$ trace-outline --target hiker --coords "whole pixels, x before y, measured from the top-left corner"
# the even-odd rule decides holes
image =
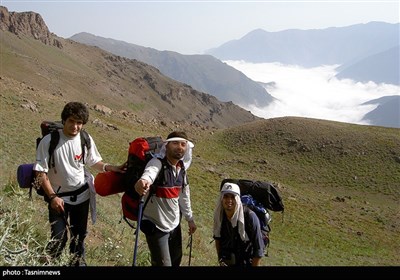
[[[243,206],[240,197],[240,189],[237,184],[228,182],[223,185],[221,189],[220,196],[218,200],[214,214],[214,220],[213,237],[215,240],[216,249],[220,266],[259,266],[264,252],[264,242],[262,237],[259,219],[253,211]]]
[[[186,171],[192,160],[185,160],[191,157],[191,150],[194,146],[187,136],[185,132],[174,131],[168,135],[166,142],[161,150],[165,150],[165,157],[161,159],[156,157],[150,160],[146,166],[143,174],[134,186],[139,195],[143,195],[145,202],[150,194],[150,198],[143,209],[143,215],[140,228],[145,235],[148,246],[151,256],[151,262],[152,266],[179,266],[182,258],[182,236],[180,223],[182,215],[188,223],[188,232],[191,236],[196,230],[196,225],[194,221],[191,206],[189,183],[186,175]],[[164,177],[163,184],[153,185],[159,175]],[[163,165],[166,170],[162,170]]]
[[[61,113],[63,128],[59,130],[59,141],[52,157],[52,163],[48,163],[51,134],[46,135],[40,142],[37,150],[36,161],[34,167],[38,182],[45,193],[45,199],[48,203],[49,221],[51,228],[51,239],[47,245],[46,250],[51,258],[56,258],[60,256],[67,243],[69,231],[71,237],[69,249],[72,256],[69,266],[86,266],[84,240],[86,236],[89,208],[89,203],[96,202],[89,187],[89,182],[84,178],[88,175],[85,170],[85,164],[102,172],[109,171],[125,173],[125,165],[115,166],[104,163],[91,136],[89,136],[90,148],[82,147],[80,135],[82,127],[88,122],[89,112],[86,106],[79,102],[68,102]]]

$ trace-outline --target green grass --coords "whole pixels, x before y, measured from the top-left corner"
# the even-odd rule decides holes
[[[271,125],[278,120],[268,120],[252,125],[217,131],[211,135],[206,132],[193,131],[188,133],[196,136],[193,162],[188,172],[191,187],[192,205],[198,229],[193,238],[191,266],[215,266],[217,263],[212,235],[213,212],[221,180],[228,177],[256,179],[277,182],[286,207],[284,214],[272,212],[272,222],[271,243],[268,257],[263,258],[262,264],[268,266],[393,266],[400,265],[399,184],[397,179],[399,163],[394,160],[400,154],[398,130],[322,122],[319,127],[321,133],[330,128],[323,137],[319,132],[310,137],[295,131],[289,123],[297,121],[315,128],[314,120],[290,119],[285,122],[280,121],[280,131],[286,131],[312,150],[307,152],[289,145],[287,139],[271,135],[279,135],[272,128],[266,132],[264,125]],[[16,183],[15,172],[19,163],[34,161],[35,140],[39,133],[39,124],[42,119],[58,119],[58,114],[50,111],[43,114],[30,113],[14,105],[24,100],[17,92],[3,104],[0,116],[7,128],[1,138],[1,216],[2,250],[18,251],[28,249],[23,258],[14,256],[12,261],[5,258],[6,254],[0,257],[0,265],[42,265],[38,260],[48,239],[49,229],[46,204],[35,194],[32,201],[28,199],[27,190],[20,190]],[[134,232],[122,219],[120,201],[121,193],[108,197],[98,197],[97,203],[98,217],[96,224],[89,224],[89,233],[87,239],[87,261],[92,266],[131,266],[133,258]],[[119,118],[103,115],[91,110],[91,120],[97,118],[106,123],[117,124],[119,130],[115,131],[89,123],[86,128],[92,134],[105,161],[112,163],[123,163],[126,159],[129,141],[141,135],[151,135],[145,126],[125,124]],[[144,235],[140,233],[137,265],[150,266],[149,254]],[[187,224],[183,222],[184,258],[181,265],[188,265],[189,249],[185,247],[188,242]],[[322,143],[325,137],[338,144],[320,150],[314,148]],[[152,134],[166,137],[171,128],[163,127]],[[335,140],[336,135],[341,135],[342,143]],[[350,150],[344,156],[341,150]],[[27,120],[22,124],[19,119]]]

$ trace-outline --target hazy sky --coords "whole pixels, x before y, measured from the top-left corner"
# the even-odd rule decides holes
[[[335,65],[330,65],[306,69],[293,65],[285,65],[278,63],[262,63],[256,64],[239,61],[227,61],[225,62],[240,71],[253,80],[265,83],[275,82],[274,86],[267,87],[267,91],[278,100],[264,108],[259,108],[251,107],[246,109],[250,110],[254,115],[265,118],[289,116],[296,116],[330,120],[350,123],[363,124],[369,124],[362,120],[363,116],[377,107],[377,105],[362,105],[362,103],[385,96],[400,95],[400,86],[385,84],[376,84],[372,82],[364,83],[357,82],[347,79],[339,80],[334,77],[336,73],[335,69]]]
[[[339,27],[374,21],[382,21],[390,23],[400,23],[400,0],[381,1],[349,1],[345,0],[337,1],[320,0],[316,1],[165,1],[74,1],[0,0],[1,5],[7,7],[9,11],[14,11],[18,12],[31,11],[38,13],[42,16],[50,31],[63,38],[68,38],[79,32],[88,32],[98,36],[106,37],[160,50],[169,50],[178,52],[182,54],[201,54],[208,49],[217,47],[230,40],[239,39],[251,31],[260,28],[270,32],[280,31],[288,29],[321,29],[331,27]]]

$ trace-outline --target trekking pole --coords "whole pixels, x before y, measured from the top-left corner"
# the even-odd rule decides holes
[[[135,241],[134,251],[133,260],[133,266],[136,266],[137,248],[138,244],[138,240],[140,231],[140,227],[142,218],[142,213],[144,201],[144,197],[142,195],[139,201],[138,216],[137,227],[135,233],[136,234]]]
[[[187,247],[189,247],[189,259],[188,266],[192,265],[191,264],[192,247],[192,236],[194,235],[190,234],[189,241]]]

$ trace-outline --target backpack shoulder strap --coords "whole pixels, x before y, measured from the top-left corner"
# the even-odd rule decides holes
[[[184,183],[183,187],[184,187],[189,184],[189,180],[186,172],[186,169],[183,163],[182,164],[182,170],[184,178]]]
[[[89,133],[85,130],[81,130],[80,132],[81,140],[82,144],[86,145],[87,149],[90,149],[91,147],[91,141],[89,135]]]
[[[51,132],[51,138],[48,153],[49,151],[49,159],[48,163],[49,167],[50,168],[55,166],[54,159],[51,162],[55,149],[59,143],[60,135],[59,130],[55,130]],[[89,149],[91,148],[91,143],[89,135],[85,130],[81,130],[80,134],[81,140],[82,149],[83,163],[85,163],[85,151],[84,147],[86,146],[88,150]]]
[[[250,235],[254,232],[254,226],[252,222],[250,222],[254,220],[250,217],[250,213],[255,211],[250,209],[247,205],[243,205],[244,218],[245,222],[245,230],[249,236]],[[258,217],[257,218],[258,220]]]
[[[246,229],[245,227],[246,231],[247,231],[249,224],[250,226],[249,222],[250,210],[248,206],[243,204],[243,210],[245,223]]]
[[[49,157],[48,164],[49,168],[55,167],[54,158],[52,162],[51,160],[52,160],[55,149],[57,147],[60,137],[59,131],[57,130],[55,130],[51,132],[51,138],[48,153],[49,153]]]
[[[163,158],[161,157],[156,156],[157,159],[160,160],[161,164],[161,169],[157,176],[152,185],[151,191],[153,191],[155,194],[155,190],[152,190],[153,189],[159,185],[162,185],[166,183],[166,173],[168,169],[168,163],[166,157]]]
[[[85,145],[88,150],[91,148],[91,143],[89,135],[85,130],[81,130],[80,133],[81,140],[82,156],[83,164],[85,164]]]
[[[156,157],[161,161],[162,165],[160,172],[157,177],[154,183],[153,183],[154,185],[157,181],[158,184],[165,184],[166,182],[166,172],[168,172],[169,165],[168,161],[166,157],[160,158],[161,157]],[[181,161],[181,172],[183,172],[185,183],[182,187],[183,187],[188,184],[189,184],[188,179],[186,175],[186,170],[183,161]]]
[[[157,157],[155,157],[161,161],[162,165],[161,169],[159,173],[153,183],[150,187],[149,194],[147,197],[146,201],[144,203],[142,210],[142,218],[144,213],[144,209],[145,209],[152,195],[155,194],[157,188],[159,184],[164,184],[165,182],[165,170],[166,166],[163,164],[168,164],[164,158]],[[132,227],[133,227],[128,220],[124,217],[125,221]]]

